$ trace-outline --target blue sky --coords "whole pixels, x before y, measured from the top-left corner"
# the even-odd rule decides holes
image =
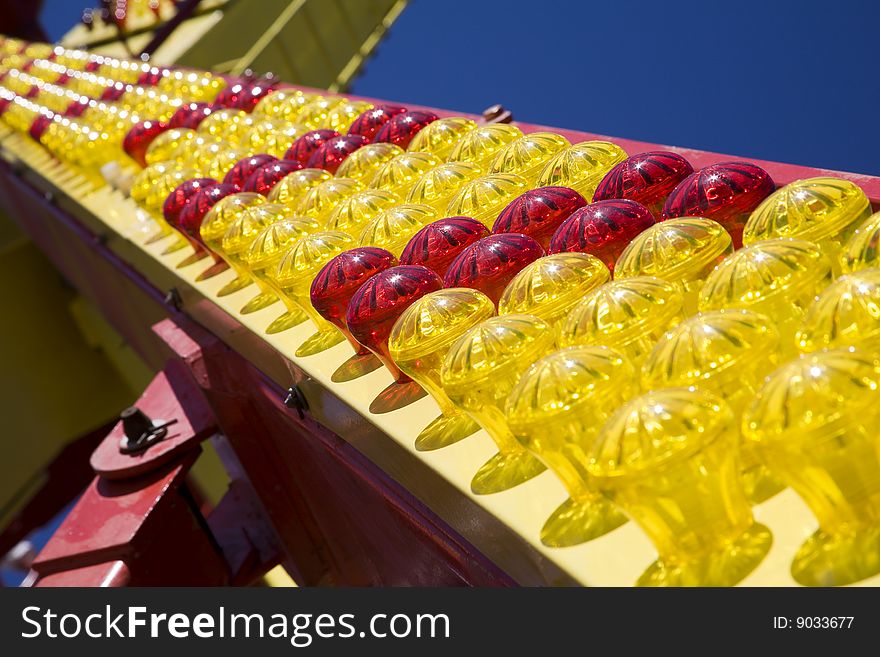
[[[516,118],[525,121],[758,158],[880,175],[880,80],[876,31],[880,21],[880,3],[869,0],[747,0],[720,2],[683,0],[656,2],[629,0],[548,0],[493,2],[470,0],[412,0],[352,89],[353,93],[473,112],[499,101],[512,110]],[[54,37],[75,19],[87,1],[47,0],[44,23]]]

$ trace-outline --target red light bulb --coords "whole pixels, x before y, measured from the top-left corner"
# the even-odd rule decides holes
[[[406,265],[421,265],[429,268],[443,278],[455,258],[465,249],[490,233],[484,224],[469,217],[456,216],[442,219],[429,224],[414,234],[402,251],[400,262]]]
[[[267,196],[274,186],[289,174],[294,172],[303,168],[302,164],[298,162],[290,160],[277,160],[264,164],[254,170],[244,183],[243,191],[250,192],[255,192]]]
[[[99,100],[107,102],[112,102],[116,101],[127,91],[133,88],[132,85],[129,85],[122,82],[115,82],[106,87],[99,97]]]
[[[654,224],[655,219],[651,212],[643,205],[634,201],[622,199],[595,202],[577,210],[559,227],[551,238],[548,253],[553,254],[564,252],[581,252],[593,255],[603,261],[612,273],[617,259],[629,243],[640,233]]]
[[[278,86],[278,81],[270,77],[263,77],[245,85],[241,92],[234,96],[229,107],[246,111],[248,113],[252,112],[261,99],[267,95]]]
[[[242,188],[250,176],[258,169],[266,165],[278,161],[276,157],[266,154],[256,154],[242,159],[235,163],[232,167],[226,174],[223,180],[224,183],[236,185],[237,187]]]
[[[341,135],[327,140],[316,150],[312,154],[307,163],[306,167],[323,169],[334,174],[342,163],[349,155],[368,143],[367,138],[357,135]]]
[[[169,125],[165,122],[153,120],[145,120],[134,125],[128,132],[123,140],[122,146],[124,151],[136,162],[142,167],[146,167],[147,163],[145,159],[145,154],[148,147],[157,136],[169,128]]]
[[[223,198],[241,191],[236,186],[223,183],[216,183],[204,187],[197,191],[184,206],[179,216],[178,221],[180,228],[186,236],[198,243],[204,251],[210,251],[202,239],[200,232],[200,228],[205,216],[214,205]],[[214,255],[215,261],[219,263],[223,261],[219,256]]]
[[[380,105],[364,112],[358,116],[350,126],[347,134],[352,135],[359,135],[369,140],[373,140],[378,131],[395,115],[408,111],[404,107],[392,105]]]
[[[376,355],[394,376],[397,383],[405,383],[411,381],[395,364],[389,353],[388,342],[392,327],[398,318],[412,303],[426,294],[443,288],[443,281],[427,267],[400,265],[385,270],[368,279],[354,294],[347,310],[346,322],[352,336]]]
[[[603,178],[597,187],[593,197],[594,201],[617,199],[627,199],[636,201],[647,207],[658,220],[661,218],[662,210],[667,197],[678,184],[693,172],[693,168],[686,159],[675,153],[663,151],[652,151],[634,155],[614,166]]]
[[[504,289],[513,277],[527,265],[546,254],[536,240],[526,235],[513,233],[491,235],[481,239],[464,249],[449,266],[444,278],[445,287],[465,287],[475,289],[484,293],[497,305]]]
[[[155,67],[151,67],[151,68],[141,73],[138,78],[136,84],[140,86],[155,86],[163,79],[168,71],[168,69],[163,69]]]
[[[388,251],[375,247],[359,247],[344,252],[331,259],[321,270],[312,282],[310,293],[311,303],[318,313],[342,332],[359,355],[365,355],[370,352],[352,336],[346,323],[346,314],[352,298],[365,281],[378,273],[398,264],[397,259]]]
[[[203,102],[191,102],[183,105],[177,109],[168,121],[168,128],[186,128],[195,130],[205,118],[215,111],[214,105]]]
[[[205,253],[199,241],[193,239],[183,230],[180,217],[183,210],[187,204],[201,189],[218,184],[216,180],[206,177],[186,180],[175,188],[166,199],[163,205],[163,215],[168,225],[182,234],[190,243],[197,253]]]
[[[295,140],[285,154],[284,159],[286,160],[300,162],[304,167],[314,152],[318,150],[325,142],[340,135],[335,130],[325,129],[318,129],[307,132]]]
[[[407,111],[395,115],[380,128],[373,139],[373,143],[384,142],[391,143],[401,148],[406,149],[414,136],[424,127],[438,119],[434,113],[425,111]]]
[[[63,116],[70,118],[80,117],[91,105],[92,100],[85,96],[81,96],[77,99],[72,101],[63,112]]]
[[[750,215],[765,198],[775,190],[775,185],[769,174],[759,166],[746,162],[722,162],[705,167],[691,174],[676,186],[666,200],[662,214],[662,220],[688,216],[710,218],[721,224],[732,237],[734,249],[742,247],[742,234],[744,226]]]
[[[587,201],[576,191],[566,187],[548,186],[527,191],[510,202],[501,212],[492,227],[492,233],[520,233],[532,237],[546,250],[555,231],[574,211],[587,205]]]
[[[54,113],[48,110],[43,110],[35,117],[30,126],[28,132],[31,137],[36,141],[39,142],[42,135],[52,122],[55,115]]]

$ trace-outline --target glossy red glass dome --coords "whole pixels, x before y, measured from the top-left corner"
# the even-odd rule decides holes
[[[223,180],[224,183],[235,185],[242,189],[246,182],[255,171],[263,166],[277,161],[277,158],[268,154],[256,154],[242,159],[235,163],[232,167],[226,174]]]
[[[465,287],[475,289],[484,293],[497,305],[503,291],[512,278],[527,265],[546,254],[538,242],[532,238],[522,234],[505,233],[491,235],[479,240],[462,251],[449,266],[444,278],[445,287]]]
[[[188,179],[176,187],[168,196],[164,202],[163,207],[163,215],[167,223],[174,228],[182,231],[180,220],[180,215],[188,201],[201,190],[207,187],[218,184],[216,180],[208,177]]]
[[[300,162],[304,167],[313,154],[327,141],[340,135],[337,131],[328,129],[318,129],[307,132],[295,140],[285,154],[284,159],[286,160]]]
[[[400,113],[395,115],[382,126],[373,139],[374,143],[384,142],[393,144],[406,149],[414,136],[423,128],[439,118],[432,112],[414,110]]]
[[[242,191],[255,192],[267,196],[274,186],[289,174],[294,172],[303,168],[302,164],[298,162],[290,160],[275,160],[261,166],[253,171],[244,184]]]
[[[732,237],[735,249],[742,246],[742,232],[748,217],[766,197],[775,190],[775,185],[769,174],[759,166],[746,162],[732,161],[714,164],[703,168],[691,174],[675,187],[665,202],[662,214],[662,220],[690,216],[713,219],[722,225]]]
[[[443,278],[455,258],[465,249],[490,233],[484,224],[471,218],[458,216],[441,219],[427,225],[414,234],[402,251],[400,262],[406,265],[421,265],[429,268]]]
[[[165,122],[152,120],[145,120],[134,125],[128,132],[123,140],[122,146],[124,151],[136,162],[142,167],[148,166],[145,158],[145,154],[148,147],[157,136],[169,128]]]
[[[544,249],[548,248],[551,238],[559,226],[576,210],[587,205],[587,201],[576,191],[566,187],[548,186],[527,191],[510,202],[501,212],[492,227],[492,233],[519,233],[527,235],[536,240]]]
[[[386,123],[394,116],[407,111],[404,107],[386,104],[377,106],[362,113],[355,119],[349,128],[347,134],[352,135],[359,135],[371,141],[381,128]]]
[[[397,259],[389,251],[376,247],[359,247],[344,252],[334,257],[322,268],[313,281],[310,292],[311,303],[317,312],[341,331],[348,339],[355,351],[364,355],[370,351],[358,342],[351,334],[346,323],[346,314],[352,298],[359,288],[370,278],[378,273],[398,264]]]
[[[249,113],[252,112],[261,99],[267,95],[278,86],[278,81],[273,77],[264,77],[248,82],[238,94],[234,94],[230,102],[227,107],[243,110]]]
[[[369,143],[367,139],[359,135],[339,135],[326,141],[312,153],[306,165],[309,168],[319,168],[334,174],[345,159],[352,153]]]
[[[38,142],[45,131],[52,122],[55,115],[52,111],[44,110],[35,117],[30,126],[28,132],[32,139]]]
[[[64,111],[63,116],[70,118],[80,117],[91,105],[92,101],[88,97],[82,96],[75,100],[71,101]]]
[[[186,128],[195,130],[205,118],[206,118],[216,110],[213,105],[203,102],[189,102],[178,108],[171,117],[168,122],[168,128]]]
[[[624,199],[616,199],[596,202],[575,211],[557,230],[551,239],[548,251],[549,255],[564,252],[581,252],[591,254],[602,260],[612,272],[617,259],[629,243],[640,233],[655,223],[655,218],[645,206],[637,202]]]
[[[112,83],[104,89],[99,98],[99,100],[107,102],[112,102],[116,101],[128,90],[132,89],[132,86],[118,81]]]
[[[399,383],[410,381],[409,377],[399,370],[389,353],[388,342],[392,327],[401,314],[414,302],[426,294],[443,288],[443,283],[439,276],[428,268],[420,266],[400,265],[385,270],[368,279],[353,296],[347,311],[346,320],[350,333],[356,340],[378,356]]]
[[[169,70],[155,67],[151,67],[151,68],[141,73],[137,80],[137,85],[142,86],[156,86],[160,80],[161,81],[168,71]]]
[[[651,151],[634,155],[614,166],[601,180],[593,196],[594,201],[617,199],[628,199],[644,204],[659,221],[667,197],[678,184],[694,171],[687,159],[675,153],[664,151]]]
[[[204,248],[208,250],[200,235],[200,228],[205,216],[212,207],[223,198],[240,191],[237,187],[223,183],[218,183],[201,188],[184,206],[179,216],[179,227],[189,237],[197,242]]]

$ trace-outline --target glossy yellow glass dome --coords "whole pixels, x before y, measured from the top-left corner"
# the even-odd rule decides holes
[[[839,258],[841,270],[845,273],[850,273],[864,269],[873,268],[880,266],[880,211],[865,219],[856,229],[844,245]]]
[[[344,233],[336,231],[323,231],[306,236],[294,243],[283,256],[271,275],[275,283],[283,294],[282,299],[290,312],[304,311],[317,328],[318,332],[306,340],[296,351],[296,356],[305,356],[312,355],[345,340],[344,335],[315,310],[310,301],[310,287],[315,276],[329,260],[343,251],[355,247],[356,243],[351,237]],[[288,321],[286,312],[268,327],[267,332],[274,333],[282,326],[286,328]]]
[[[807,310],[796,336],[796,345],[801,352],[814,352],[824,348],[856,347],[875,354],[880,354],[880,269],[875,268],[861,270],[851,274],[841,276],[824,290]]]
[[[197,133],[218,137],[230,144],[235,145],[240,141],[257,120],[253,116],[242,110],[222,109],[214,112],[201,121],[197,129]]]
[[[634,366],[638,368],[664,332],[679,322],[682,317],[683,296],[679,285],[654,277],[635,277],[604,284],[586,295],[581,303],[574,308],[559,327],[559,343],[561,347],[579,345],[606,345],[623,353]]]
[[[733,412],[737,428],[743,410],[751,402],[766,376],[776,368],[780,361],[780,337],[770,318],[757,312],[739,309],[702,312],[672,328],[661,337],[643,365],[641,375],[642,389],[647,390],[675,387],[693,387],[710,392],[725,400]],[[750,444],[740,446],[745,490],[748,498],[754,502],[763,501],[780,491],[782,487],[761,465],[757,455]]]
[[[304,215],[312,216],[322,223],[326,222],[331,211],[345,199],[364,189],[363,184],[356,180],[345,178],[332,178],[310,188],[297,206],[297,213]]]
[[[339,167],[336,173],[337,177],[355,179],[366,185],[374,178],[377,172],[388,162],[399,155],[403,154],[404,150],[394,144],[386,143],[378,143],[374,144],[367,144],[348,155]]]
[[[314,94],[307,94],[299,90],[289,88],[274,91],[262,98],[255,107],[253,114],[295,122],[302,108],[307,104],[320,98]]]
[[[464,288],[450,288],[426,294],[408,307],[395,323],[389,337],[389,350],[392,358],[399,368],[425,389],[439,405],[442,415],[426,427],[416,439],[415,446],[422,452],[447,446],[475,432],[479,426],[457,410],[442,387],[441,372],[443,361],[452,343],[473,327],[496,314],[494,303],[480,291]]]
[[[247,265],[247,257],[250,246],[263,230],[283,216],[287,210],[284,205],[268,203],[248,207],[236,217],[229,225],[221,240],[219,252],[228,265],[234,270],[237,276],[234,280],[226,284],[218,292],[218,296],[225,296],[238,291],[250,285],[253,280]]]
[[[457,143],[466,135],[477,128],[477,122],[464,117],[449,117],[439,119],[431,123],[418,132],[411,141],[407,150],[412,151],[430,153],[442,160],[446,160]]]
[[[542,542],[552,547],[562,547],[574,545],[597,538],[625,522],[625,517],[610,502],[599,495],[587,472],[590,453],[598,431],[614,410],[636,392],[637,387],[633,369],[621,354],[605,346],[582,346],[565,348],[540,359],[529,368],[511,392],[506,403],[506,413],[510,428],[519,441],[546,464],[562,482],[570,496],[546,521],[541,532]]]
[[[529,314],[538,316],[556,329],[563,323],[571,310],[583,301],[585,295],[610,280],[611,276],[607,266],[595,256],[583,253],[570,253],[566,252],[539,258],[526,266],[507,285],[499,300],[499,315],[516,314]]]
[[[303,106],[297,116],[297,122],[306,126],[310,129],[329,128],[329,116],[330,112],[347,103],[347,99],[339,97],[322,97]]]
[[[733,251],[731,237],[719,223],[704,218],[682,218],[658,223],[639,234],[622,252],[615,266],[615,279],[623,279],[635,276],[653,276],[681,284],[684,294],[684,310],[688,315],[696,311],[698,295],[703,282],[716,265]]]
[[[755,522],[740,477],[736,446],[738,438],[733,413],[722,399],[704,391],[684,388],[668,388],[647,393],[623,405],[604,426],[594,444],[588,469],[598,488],[624,510],[648,535],[658,552],[658,558],[639,579],[637,584],[643,586],[730,586],[739,582],[763,560],[773,540],[768,529]]]
[[[808,241],[789,239],[772,239],[755,243],[741,249],[723,261],[709,274],[699,294],[699,310],[715,310],[725,308],[748,308],[764,314],[771,318],[779,329],[784,354],[794,355],[794,334],[808,308],[817,296],[832,280],[831,263],[818,246]]]
[[[182,145],[196,138],[197,135],[195,131],[181,128],[167,130],[156,137],[147,148],[145,155],[145,159],[149,165],[176,159],[175,157]]]
[[[836,268],[841,247],[856,226],[871,214],[870,202],[861,188],[849,181],[830,177],[817,177],[793,182],[779,189],[764,200],[748,219],[743,231],[743,243],[747,245],[760,240],[779,237],[797,238],[815,242],[821,246]]]
[[[260,194],[249,192],[241,192],[224,197],[212,206],[205,216],[199,229],[199,233],[207,246],[216,253],[222,253],[222,240],[229,226],[248,208],[267,203],[267,199]]]
[[[613,166],[627,158],[627,152],[612,142],[602,141],[583,141],[568,147],[549,160],[538,176],[537,186],[562,186],[577,190],[587,201],[591,200],[598,184],[604,176]]]
[[[509,144],[523,136],[522,131],[511,125],[498,123],[480,126],[464,135],[453,148],[448,158],[450,162],[469,162],[487,171],[498,153]]]
[[[520,377],[534,361],[553,350],[554,338],[552,328],[537,317],[525,315],[510,315],[488,319],[468,331],[451,346],[445,358],[441,372],[441,383],[451,401],[483,427],[496,444],[500,452],[478,471],[471,483],[472,490],[480,495],[506,490],[535,476],[544,470],[544,466],[520,444],[510,430],[505,413],[506,399]]]
[[[280,119],[265,119],[255,123],[242,136],[240,145],[255,153],[265,153],[278,158],[283,158],[293,141],[306,132],[307,127]]]
[[[477,178],[482,174],[482,170],[474,164],[459,162],[440,164],[426,172],[414,183],[407,197],[407,202],[427,205],[432,207],[439,213],[444,214],[451,200],[465,184]]]
[[[505,173],[519,175],[530,183],[536,182],[539,175],[551,159],[558,154],[571,146],[570,142],[560,135],[549,132],[534,132],[526,135],[510,143],[497,153],[489,168],[489,173]]]
[[[369,184],[370,188],[393,192],[402,198],[406,198],[416,181],[427,171],[441,164],[441,160],[434,155],[416,152],[407,152],[394,157],[382,166],[375,174]]]
[[[353,237],[359,237],[365,227],[382,212],[400,203],[399,197],[393,193],[374,189],[368,189],[356,193],[342,200],[330,213],[325,224],[325,230],[346,232]]]
[[[333,179],[333,175],[323,169],[311,168],[305,168],[287,175],[273,187],[268,196],[268,200],[296,207],[311,189],[322,183]]]
[[[511,201],[529,188],[527,181],[518,175],[503,173],[496,173],[479,177],[464,185],[452,199],[445,212],[445,216],[466,216],[481,222],[490,229],[501,210]]]
[[[325,127],[342,133],[346,132],[357,117],[364,112],[375,107],[372,103],[365,101],[348,101],[335,106],[328,113]]]
[[[360,233],[358,240],[359,245],[380,247],[390,252],[399,258],[409,239],[424,226],[440,218],[431,206],[416,204],[400,204],[383,211],[367,224]]]
[[[877,445],[877,427],[880,420],[880,362],[876,355],[852,349],[838,349],[809,354],[782,366],[769,377],[742,419],[745,438],[754,443],[770,471],[791,487],[804,501],[818,520],[819,528],[800,548],[791,565],[791,574],[800,584],[822,586],[850,584],[880,572],[880,452]]]

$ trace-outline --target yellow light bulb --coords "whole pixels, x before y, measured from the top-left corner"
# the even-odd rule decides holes
[[[451,200],[445,212],[446,216],[466,216],[481,222],[490,229],[501,210],[511,201],[529,188],[527,181],[518,175],[506,173],[493,173],[475,179],[465,184]]]
[[[319,224],[312,218],[295,215],[288,206],[284,206],[285,212],[255,237],[244,257],[247,268],[254,280],[261,289],[261,293],[249,301],[241,310],[241,314],[248,314],[265,308],[279,300],[283,294],[271,275],[286,252],[296,241],[308,235],[319,231]],[[294,311],[286,315],[287,325],[282,327],[283,322],[278,322],[276,326],[280,332],[306,320],[307,316],[301,311]],[[277,206],[271,202],[267,205]]]
[[[306,94],[298,90],[288,88],[274,91],[268,94],[258,102],[254,109],[253,114],[294,122],[303,106],[320,97],[313,94]]]
[[[344,200],[354,194],[363,190],[364,186],[356,180],[344,178],[332,178],[310,188],[297,206],[297,214],[312,216],[322,224],[326,222],[332,210]]]
[[[778,366],[780,359],[780,336],[769,317],[750,310],[732,309],[701,313],[684,321],[661,337],[642,367],[641,379],[643,390],[680,387],[694,387],[711,393],[725,400],[734,414],[734,425],[738,429],[744,408],[751,402],[766,376]],[[755,451],[749,443],[740,446],[745,491],[749,499],[755,503],[763,501],[780,491],[782,487],[761,464]]]
[[[756,208],[747,221],[743,234],[743,243],[747,245],[762,240],[780,237],[796,238],[811,241],[819,245],[837,270],[839,255],[843,245],[858,225],[871,214],[870,202],[861,188],[849,181],[830,177],[818,177],[793,182],[771,194]]]
[[[282,300],[290,312],[304,311],[319,330],[304,342],[295,353],[298,357],[313,355],[345,340],[344,336],[336,327],[321,316],[312,306],[310,298],[310,289],[313,279],[325,264],[336,255],[355,246],[355,241],[344,233],[336,231],[323,231],[306,236],[295,243],[284,255],[277,266],[270,274],[283,295]],[[266,329],[268,333],[277,332],[288,320],[283,315]]]
[[[514,126],[500,123],[480,126],[473,130],[468,132],[457,142],[448,158],[449,162],[469,162],[485,170],[489,168],[498,152],[512,142],[522,137],[523,133]]]
[[[531,314],[539,317],[557,330],[573,308],[582,302],[586,294],[609,281],[611,277],[607,266],[595,256],[582,253],[566,253],[541,257],[526,266],[507,285],[499,301],[499,315],[516,314]]]
[[[295,208],[312,188],[333,178],[332,174],[322,169],[312,168],[305,168],[289,174],[276,184],[269,193],[268,200],[272,202],[282,203]]]
[[[334,107],[327,115],[326,127],[341,133],[345,133],[357,117],[364,112],[373,108],[374,104],[364,101],[348,101]]]
[[[586,199],[591,199],[599,182],[612,167],[627,158],[627,153],[620,147],[613,143],[605,141],[584,141],[573,145],[560,152],[550,159],[538,176],[537,185],[541,187],[546,186],[565,186],[578,192]]]
[[[376,217],[385,210],[400,203],[400,199],[395,194],[379,190],[368,189],[356,193],[341,201],[330,213],[325,225],[326,230],[345,232],[353,237],[359,237],[364,228]]]
[[[831,263],[817,245],[802,240],[786,239],[772,239],[754,243],[741,249],[723,261],[709,275],[700,291],[699,308],[704,311],[726,308],[746,308],[760,312],[772,318],[780,333],[782,354],[788,356],[795,355],[794,335],[808,308],[817,296],[832,280]]]
[[[406,152],[394,157],[377,170],[369,184],[370,188],[393,192],[402,198],[406,197],[419,178],[427,171],[441,164],[440,159],[431,154],[415,152]]]
[[[554,345],[554,336],[550,326],[537,317],[526,315],[509,315],[487,319],[468,331],[451,346],[445,358],[441,371],[441,382],[449,400],[479,424],[494,441],[499,451],[477,471],[471,483],[471,489],[477,494],[490,494],[509,489],[535,476],[544,470],[545,466],[521,445],[510,430],[505,413],[505,403],[508,395],[522,375],[532,363],[552,350]]]
[[[297,121],[311,129],[329,128],[329,116],[330,112],[348,102],[347,99],[338,97],[328,97],[315,100],[303,106],[297,116]]]
[[[542,527],[541,539],[544,544],[553,547],[565,547],[579,544],[601,536],[625,522],[625,517],[599,494],[587,471],[590,452],[599,430],[612,412],[636,391],[633,369],[618,352],[603,346],[570,347],[541,358],[529,368],[509,395],[506,405],[506,413],[511,430],[521,443],[545,463],[563,483],[570,497],[552,513]]]
[[[467,163],[445,163],[437,166],[424,173],[414,184],[407,197],[407,202],[427,205],[433,208],[439,213],[444,213],[451,200],[465,184],[475,179],[481,175],[482,171],[478,166]]]
[[[791,565],[791,574],[802,585],[824,586],[849,584],[880,573],[880,452],[877,441],[877,427],[880,420],[880,362],[876,355],[851,349],[839,349],[810,354],[786,364],[772,373],[743,417],[743,433],[747,440],[754,442],[767,467],[799,495],[817,518],[820,528],[801,546]]]
[[[825,348],[856,347],[872,353],[880,353],[880,269],[875,268],[861,270],[851,274],[843,275],[825,289],[807,310],[796,336],[796,345],[801,352],[813,352]]]
[[[560,135],[548,132],[534,132],[526,135],[510,143],[496,155],[489,169],[490,173],[505,173],[519,175],[531,184],[537,181],[538,176],[550,160],[558,154],[571,146],[570,142]]]
[[[360,246],[373,246],[385,249],[399,258],[404,248],[411,237],[423,227],[439,218],[434,209],[429,206],[417,204],[401,204],[389,208],[380,213],[365,226],[359,235],[358,242]]]
[[[243,192],[229,195],[217,201],[205,215],[199,229],[199,233],[206,246],[215,253],[223,254],[222,242],[225,234],[230,225],[240,217],[246,209],[267,203],[266,198],[259,194],[251,192]]]
[[[442,160],[446,160],[457,143],[466,135],[477,128],[477,122],[463,117],[448,117],[434,121],[418,132],[413,138],[408,147],[409,151],[430,153]]]
[[[878,246],[880,242],[880,211],[865,219],[855,230],[842,249],[839,260],[839,266],[844,273],[850,273],[869,268],[874,268],[880,266],[880,250]]]
[[[692,315],[697,309],[699,292],[706,278],[716,265],[733,251],[731,237],[721,225],[711,220],[702,218],[680,218],[661,222],[645,230],[633,239],[621,254],[615,266],[615,279],[622,279],[638,276],[655,276],[681,285],[684,296],[684,312]]]
[[[426,294],[408,307],[395,323],[389,337],[389,352],[397,366],[427,391],[440,407],[441,415],[430,423],[416,438],[415,447],[420,451],[434,450],[453,444],[477,431],[479,427],[470,417],[461,413],[449,399],[442,386],[440,373],[444,359],[451,345],[466,332],[495,313],[494,303],[480,291],[464,288],[450,288]]]
[[[658,340],[666,330],[679,323],[682,317],[683,296],[679,286],[654,277],[635,277],[604,284],[586,295],[561,324],[559,331],[559,343],[561,347],[579,345],[606,345],[622,353],[634,367],[639,368]]]
[[[380,169],[393,158],[404,153],[403,149],[393,144],[387,143],[376,143],[363,146],[347,156],[335,173],[338,177],[355,179],[365,184],[369,183]]]
[[[723,400],[709,393],[695,389],[669,388],[647,393],[623,405],[603,427],[592,449],[588,470],[600,491],[627,513],[650,538],[658,552],[658,558],[637,581],[639,586],[730,586],[739,582],[763,560],[773,540],[768,528],[755,522],[739,476],[740,468],[737,452],[737,435],[732,412]]]
[[[147,148],[145,158],[148,164],[152,164],[173,159],[175,154],[185,143],[195,139],[197,135],[195,131],[181,128],[167,130],[156,137]]]

